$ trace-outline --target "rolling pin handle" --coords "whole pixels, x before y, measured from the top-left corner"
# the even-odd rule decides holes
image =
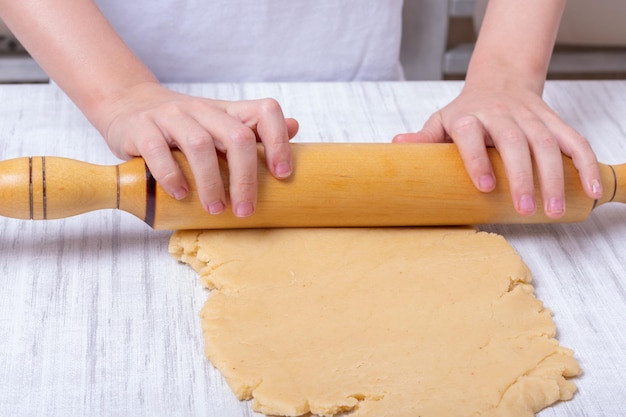
[[[58,157],[23,157],[0,162],[0,216],[20,219],[43,220],[63,218],[102,209],[122,209],[144,220],[146,203],[146,170],[144,161],[138,157],[121,165],[107,166],[96,165],[71,159]]]

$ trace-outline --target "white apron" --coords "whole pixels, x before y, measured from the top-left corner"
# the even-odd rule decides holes
[[[129,46],[162,82],[325,81],[399,80],[403,77],[399,56],[401,33],[402,0],[132,0],[96,0],[97,4]]]

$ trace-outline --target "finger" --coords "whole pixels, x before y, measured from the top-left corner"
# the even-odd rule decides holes
[[[230,137],[231,141],[228,147],[227,154],[227,158],[230,175],[230,195],[233,213],[238,217],[248,217],[252,215],[256,208],[257,186],[257,154],[256,137],[253,131],[243,126],[230,132]]]
[[[515,122],[509,119],[500,119],[493,122],[488,132],[500,154],[509,184],[512,200],[516,211],[522,215],[530,215],[534,214],[536,210],[532,160],[531,159],[529,146],[525,135]]]
[[[142,156],[151,173],[154,178],[169,195],[179,200],[185,197],[189,191],[189,186],[180,168],[172,156],[170,148],[161,131],[154,125],[151,132],[143,135],[146,139],[139,140],[136,145],[138,154]]]
[[[435,143],[450,142],[450,138],[447,136],[446,131],[441,120],[439,111],[428,119],[420,131],[413,133],[405,133],[396,135],[391,142],[398,143]]]
[[[225,209],[227,201],[219,167],[217,151],[224,153],[227,158],[229,170],[229,193],[232,212],[240,217],[247,217],[253,213],[256,202],[256,139],[253,132],[237,120],[220,111],[216,112],[207,111],[196,115],[193,120],[195,128],[187,129],[186,134],[177,136],[178,146],[182,149],[189,161],[198,189],[199,197],[205,210],[213,214],[219,214]],[[252,154],[247,159],[240,157],[239,152],[245,152]]]
[[[548,217],[555,218],[561,217],[565,211],[565,202],[564,179],[563,164],[560,146],[556,138],[543,123],[537,120],[528,120],[523,123],[525,134],[528,139],[529,146],[535,162],[537,178],[540,186],[544,212]]]
[[[278,178],[287,178],[293,171],[291,150],[289,141],[290,139],[288,126],[279,103],[273,99],[262,99],[236,103],[236,106],[230,106],[227,112],[240,118],[244,124],[255,131],[260,141],[264,146],[267,165],[273,175]]]
[[[467,171],[475,186],[479,190],[483,192],[488,192],[493,190],[496,185],[495,177],[491,163],[486,148],[486,132],[480,120],[475,115],[467,115],[453,121],[450,128],[450,135],[457,146]]]
[[[205,211],[215,215],[223,212],[226,206],[226,198],[223,181],[221,176],[217,154],[212,136],[209,132],[194,119],[184,114],[174,118],[167,119],[170,127],[168,134],[185,155],[194,178],[199,199]]]
[[[549,121],[547,124],[551,131],[555,133],[563,153],[572,158],[575,167],[577,168],[582,186],[588,196],[593,199],[598,199],[602,197],[603,189],[601,179],[600,167],[596,156],[589,142],[574,129],[567,125],[556,115],[555,118]]]
[[[573,163],[579,172],[579,176],[584,189],[587,195],[593,199],[600,199],[603,194],[603,184],[602,186],[600,167],[597,158],[590,145],[589,142],[579,135],[575,135],[582,140],[576,140],[576,145],[572,147],[571,155]]]
[[[287,118],[286,117],[285,122],[287,126],[288,135],[289,139],[293,139],[295,137],[299,130],[299,124],[297,120],[292,118]]]

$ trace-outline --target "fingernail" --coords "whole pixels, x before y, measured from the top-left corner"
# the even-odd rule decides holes
[[[224,203],[221,201],[217,201],[212,203],[209,205],[209,213],[213,215],[216,215],[221,213],[224,211],[225,207]]]
[[[289,176],[291,174],[292,170],[291,165],[287,162],[281,162],[276,165],[275,170],[276,175],[280,178],[284,178]]]
[[[562,214],[564,211],[564,204],[562,199],[558,198],[550,198],[549,202],[548,203],[548,212],[552,214]]]
[[[243,202],[242,202],[237,205],[235,215],[238,217],[248,217],[253,214],[254,209],[252,203],[248,202],[249,201],[245,201]]]
[[[173,197],[177,200],[181,200],[186,196],[187,192],[187,190],[183,188],[180,188],[175,191],[174,190]]]
[[[480,177],[479,182],[479,186],[481,191],[491,191],[495,186],[495,180],[493,176],[491,175],[484,175]]]
[[[522,195],[519,201],[519,211],[529,214],[533,213],[535,210],[535,201],[533,197],[528,195]]]
[[[594,179],[591,184],[592,194],[597,197],[601,197],[601,196],[603,192],[601,184],[597,179]]]

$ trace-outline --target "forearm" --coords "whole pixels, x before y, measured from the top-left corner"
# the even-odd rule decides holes
[[[468,83],[516,82],[540,94],[542,92],[558,28],[566,0],[490,0],[466,77]]]
[[[156,82],[155,77],[138,59],[123,42],[93,2],[89,0],[57,0],[53,2],[32,0],[0,0],[0,12],[3,19],[29,52],[56,83],[64,90],[102,134],[106,134],[108,106],[128,88],[146,82]]]

